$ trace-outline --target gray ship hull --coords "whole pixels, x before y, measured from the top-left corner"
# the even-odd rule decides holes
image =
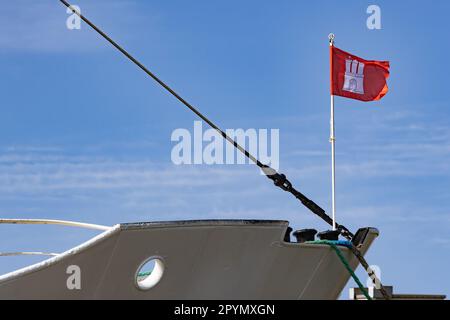
[[[123,224],[117,225],[85,243],[66,252],[37,264],[0,276],[0,299],[337,299],[349,279],[349,274],[333,250],[326,245],[284,242],[284,238],[289,224],[285,221],[226,221],[194,221]],[[156,258],[163,262],[163,273],[155,285],[147,290],[140,289],[136,278],[139,267],[150,258]],[[364,254],[378,234],[377,229],[370,229],[359,250]],[[359,261],[343,246],[342,251],[354,270]]]

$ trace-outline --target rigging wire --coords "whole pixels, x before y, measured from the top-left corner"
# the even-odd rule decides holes
[[[332,218],[318,205],[299,191],[295,189],[285,175],[279,173],[274,169],[269,166],[262,163],[216,125],[196,108],[188,102],[135,58],[83,15],[65,0],[59,0],[62,3],[112,45],[124,55],[177,99],[188,108],[214,129],[225,139],[254,163],[263,171],[268,178],[272,180],[274,184],[283,190],[290,193],[312,212],[318,216],[327,223],[332,226],[333,222]],[[350,240],[355,236],[344,226],[336,223],[336,227],[342,236]]]

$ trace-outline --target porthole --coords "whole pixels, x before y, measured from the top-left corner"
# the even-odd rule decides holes
[[[146,260],[138,269],[136,273],[135,280],[137,287],[141,290],[149,290],[157,285],[160,281],[164,273],[165,268],[164,263],[161,258],[153,257]]]

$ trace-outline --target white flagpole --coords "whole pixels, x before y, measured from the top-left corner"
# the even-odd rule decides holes
[[[332,160],[331,158],[332,172],[332,217],[333,223],[332,230],[336,230],[336,222],[335,213],[336,209],[335,196],[335,136],[334,113],[334,96],[331,89],[330,94],[331,109],[330,126],[330,134],[331,152]],[[333,72],[332,67],[333,69],[332,58],[332,52],[331,50],[334,45],[335,34],[331,33],[328,38],[329,38],[330,52],[330,87],[332,83],[331,79]]]

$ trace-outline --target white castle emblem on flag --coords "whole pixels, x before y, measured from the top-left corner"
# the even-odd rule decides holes
[[[346,66],[345,79],[344,83],[343,90],[359,94],[364,94],[364,63],[360,62],[356,60],[352,60],[346,59]]]

